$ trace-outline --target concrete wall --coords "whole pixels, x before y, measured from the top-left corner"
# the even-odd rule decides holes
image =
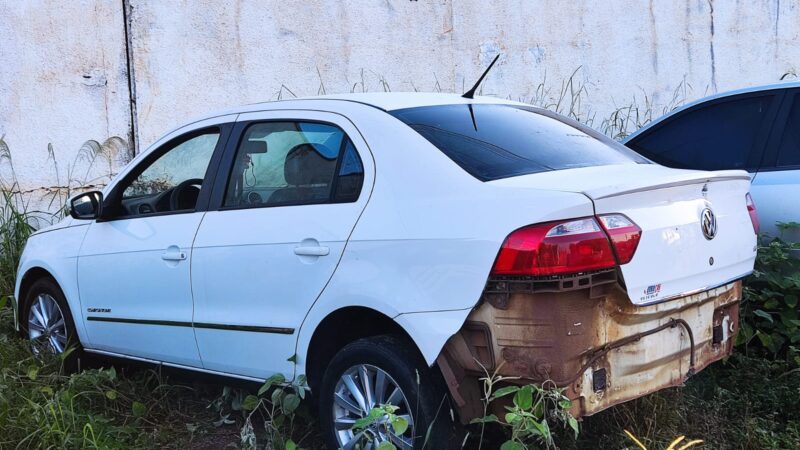
[[[579,103],[560,106],[599,126],[613,110],[634,103],[659,115],[663,108],[716,91],[773,82],[794,71],[800,59],[800,9],[797,1],[783,0],[511,0],[490,2],[479,0],[312,0],[308,1],[206,0],[160,1],[151,0],[1,1],[0,17],[0,135],[10,149],[18,179],[23,188],[42,194],[45,188],[65,184],[69,164],[84,170],[88,139],[112,161],[90,171],[92,179],[117,170],[137,147],[142,150],[168,129],[205,112],[234,105],[294,96],[367,90],[423,90],[464,91],[498,51],[504,55],[483,86],[483,93],[547,104],[557,101],[564,81],[574,74],[572,89],[582,89]],[[57,178],[47,146],[51,143],[60,172]]]

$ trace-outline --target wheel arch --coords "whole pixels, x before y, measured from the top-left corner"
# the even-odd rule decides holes
[[[309,385],[313,387],[318,385],[326,368],[337,352],[346,345],[359,339],[379,335],[394,335],[406,340],[422,356],[421,352],[411,335],[396,321],[387,315],[375,309],[363,306],[346,306],[331,312],[317,324],[312,334],[307,347],[305,357],[305,369]]]
[[[19,286],[16,297],[17,305],[17,318],[20,324],[20,329],[24,321],[22,315],[25,308],[23,304],[28,291],[37,280],[44,278],[49,278],[55,283],[60,286],[60,284],[54,275],[48,270],[38,265],[27,268],[23,275],[20,277]]]
[[[85,333],[81,312],[76,289],[72,289],[70,285],[64,282],[55,270],[47,265],[40,262],[31,262],[23,267],[19,271],[22,275],[18,277],[15,297],[17,304],[16,318],[18,322],[18,331],[23,332],[24,330],[25,319],[23,315],[27,293],[36,281],[45,278],[51,280],[61,292],[65,299],[74,323],[76,335],[82,344]]]

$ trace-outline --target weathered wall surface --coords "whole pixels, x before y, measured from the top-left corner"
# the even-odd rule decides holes
[[[91,0],[59,2],[37,0],[24,2],[0,1],[0,136],[10,150],[17,178],[23,191],[38,189],[39,194],[50,192],[39,188],[67,185],[68,178],[90,183],[109,170],[107,162],[96,165],[95,170],[86,172],[86,158],[90,158],[93,152],[87,148],[79,151],[87,140],[105,141],[114,135],[127,141],[130,128],[130,115],[123,18],[118,3]],[[112,165],[116,166],[128,159],[126,146],[114,145],[119,142],[113,139],[103,150],[109,151]],[[8,160],[3,159],[3,182],[12,183]],[[54,156],[47,150],[51,143]]]
[[[612,111],[636,101],[644,109],[645,95],[656,115],[673,102],[676,87],[683,86],[678,100],[690,100],[715,91],[773,82],[800,65],[800,9],[796,0],[616,0],[610,1],[512,0],[489,2],[478,0],[303,0],[186,0],[179,2],[132,0],[90,0],[59,2],[5,0],[0,4],[0,134],[11,149],[20,182],[29,189],[54,184],[53,170],[48,161],[47,144],[52,143],[62,172],[76,158],[83,142],[118,136],[143,149],[171,127],[210,110],[290,96],[368,90],[429,90],[460,91],[469,86],[498,51],[504,55],[483,87],[483,93],[541,103],[558,97],[562,82],[575,72],[573,87],[585,89],[578,113],[595,117],[595,126]],[[112,145],[113,169],[125,160],[125,152]],[[136,105],[129,103],[129,80]]]

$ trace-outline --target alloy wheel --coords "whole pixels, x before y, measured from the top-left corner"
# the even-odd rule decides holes
[[[389,374],[377,367],[366,364],[352,366],[342,374],[335,386],[333,408],[334,428],[340,448],[347,450],[359,448],[365,450],[376,449],[382,442],[391,442],[399,450],[409,450],[413,449],[414,421],[407,399],[398,384]],[[364,428],[357,430],[353,429],[357,420],[367,416],[372,409],[383,405],[392,405],[398,408],[393,414],[408,421],[408,429],[401,435],[396,435],[387,416]]]
[[[28,332],[34,353],[38,354],[43,349],[48,349],[54,353],[59,354],[64,352],[66,348],[68,339],[65,318],[62,311],[55,299],[49,294],[44,293],[37,296],[31,305],[28,320]]]

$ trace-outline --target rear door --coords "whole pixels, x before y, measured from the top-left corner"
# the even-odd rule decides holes
[[[786,201],[800,198],[800,89],[788,90],[771,137],[768,143],[760,169],[753,181],[752,194],[758,210],[762,231],[774,236],[778,236],[791,241],[800,242],[800,229],[782,231],[776,227],[776,222],[800,222],[800,201]]]
[[[231,144],[218,174],[210,209],[199,228],[193,248],[192,285],[195,301],[194,326],[203,365],[206,369],[265,379],[278,371],[291,378],[297,333],[305,316],[334,272],[353,228],[369,197],[374,176],[372,157],[355,127],[340,115],[320,112],[271,111],[240,115]]]

